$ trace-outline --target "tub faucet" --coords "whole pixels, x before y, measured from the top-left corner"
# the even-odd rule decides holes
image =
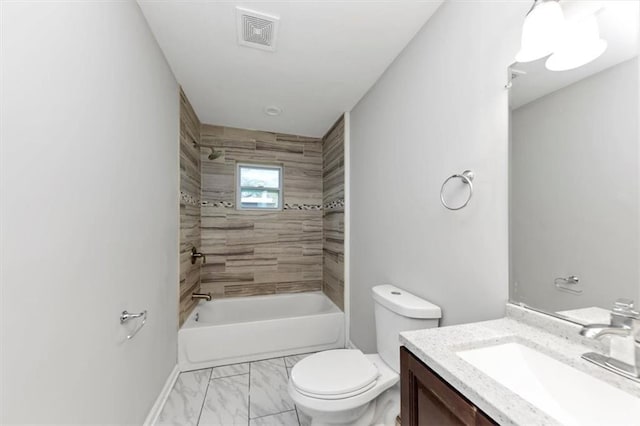
[[[211,293],[197,293],[193,292],[191,298],[194,299],[203,299],[207,301],[211,301],[212,299]]]
[[[616,373],[636,381],[640,382],[640,312],[635,310],[633,301],[626,299],[618,299],[615,303],[610,315],[611,315],[611,324],[593,324],[585,325],[581,330],[579,334],[588,338],[600,339],[607,335],[611,335],[625,337],[630,337],[627,344],[633,345],[634,360],[634,364],[629,364],[618,359],[591,352],[583,354],[582,358]]]

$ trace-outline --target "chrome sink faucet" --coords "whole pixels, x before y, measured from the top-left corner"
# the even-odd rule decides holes
[[[640,312],[635,310],[633,301],[626,299],[618,299],[615,303],[611,313],[611,324],[590,324],[583,327],[580,332],[581,335],[589,338],[600,339],[608,335],[614,335],[628,338],[629,345],[633,345],[634,359],[634,363],[630,364],[614,358],[591,352],[583,354],[582,358],[593,363],[630,379],[640,382]]]

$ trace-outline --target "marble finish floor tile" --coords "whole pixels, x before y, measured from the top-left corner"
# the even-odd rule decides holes
[[[310,354],[304,354],[286,358],[281,357],[248,363],[241,363],[182,373],[179,376],[160,414],[156,425],[202,426],[227,425],[259,426],[261,425],[310,426],[310,419],[298,410],[288,395],[287,386],[290,371],[295,363]]]
[[[287,391],[288,377],[283,357],[264,361],[252,362],[250,368],[250,393],[251,391],[249,418],[254,418],[266,416],[292,410],[296,408]]]
[[[189,426],[197,424],[200,413],[211,374],[211,369],[205,369],[181,373],[178,378],[158,418],[157,425],[168,425]]]
[[[299,426],[297,415],[295,410],[282,413],[251,419],[248,426]]]
[[[209,384],[204,404],[198,425],[247,425],[249,414],[249,374],[244,374],[227,377],[212,379]]]
[[[298,408],[296,406],[296,411],[298,416],[299,426],[311,426],[311,418],[304,413]]]
[[[285,366],[286,368],[286,364],[283,357],[278,357],[280,358],[271,358],[263,360],[257,361],[252,362],[250,363],[252,367],[256,365],[262,365],[271,364],[278,367]]]
[[[245,374],[249,374],[249,363],[241,363],[239,364],[234,364],[217,367],[213,368],[211,378],[213,379],[218,378],[238,375]]]
[[[284,357],[285,363],[287,368],[292,368],[296,363],[305,358],[309,356],[315,354],[313,353],[304,353],[306,354],[301,354],[289,356]]]

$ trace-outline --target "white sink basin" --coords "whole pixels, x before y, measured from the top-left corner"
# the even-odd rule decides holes
[[[564,425],[638,425],[640,421],[640,398],[635,397],[553,358],[521,344],[515,343],[508,343],[482,348],[457,352],[457,355]]]

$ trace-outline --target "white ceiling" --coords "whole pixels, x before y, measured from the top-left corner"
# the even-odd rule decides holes
[[[539,98],[634,57],[638,55],[639,49],[638,41],[640,24],[640,3],[636,0],[609,0],[605,2],[595,1],[573,1],[565,0],[560,2],[567,19],[571,19],[575,15],[580,16],[581,12],[589,13],[589,9],[597,5],[602,8],[596,14],[599,26],[601,38],[607,41],[608,45],[607,50],[598,58],[592,62],[581,67],[569,71],[555,72],[547,70],[545,66],[546,57],[539,60],[527,63],[516,63],[511,68],[527,73],[514,79],[512,88],[510,92],[510,106],[515,109]]]
[[[443,1],[388,0],[384,1],[329,0],[303,1],[173,1],[137,0],[175,75],[203,123],[320,137],[326,132],[342,112],[349,111],[369,89]],[[272,52],[241,46],[237,42],[235,14],[236,5],[280,17],[276,52]],[[277,117],[266,116],[264,109],[268,104],[283,108],[283,113]]]

